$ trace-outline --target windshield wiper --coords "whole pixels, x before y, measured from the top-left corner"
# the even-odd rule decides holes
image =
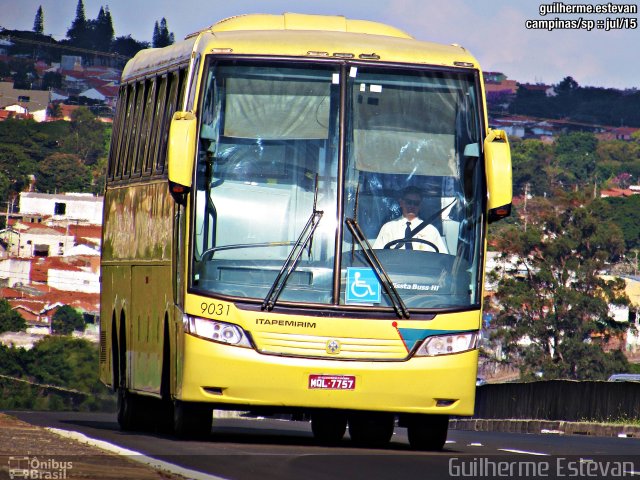
[[[281,268],[263,302],[261,308],[270,311],[274,308],[276,303],[290,276],[296,268],[305,248],[309,247],[309,256],[311,253],[312,240],[316,229],[322,217],[324,212],[317,210],[318,180],[318,176],[316,173],[313,210],[305,226],[296,241],[288,257],[285,261]]]
[[[351,218],[346,218],[345,222],[351,233],[362,249],[365,258],[373,270],[387,294],[398,317],[408,319],[410,318],[410,314],[407,308],[377,256],[357,222],[357,221]]]

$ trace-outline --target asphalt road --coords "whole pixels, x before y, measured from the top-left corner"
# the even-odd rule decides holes
[[[229,480],[276,479],[280,480],[373,479],[522,478],[640,478],[640,439],[482,432],[450,431],[446,446],[442,452],[415,452],[410,449],[404,428],[397,428],[391,443],[384,449],[354,448],[346,437],[342,443],[334,447],[321,446],[314,443],[309,423],[267,419],[215,419],[211,436],[203,441],[182,441],[169,436],[138,432],[120,432],[113,414],[64,412],[25,412],[8,412],[31,424],[80,432],[89,437],[105,441],[192,470]]]

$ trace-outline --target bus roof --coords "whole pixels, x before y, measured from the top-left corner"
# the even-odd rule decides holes
[[[407,38],[413,38],[403,31],[391,26],[378,22],[350,19],[342,16],[313,15],[290,13],[279,15],[253,14],[236,16],[221,20],[208,29],[214,32],[233,31],[282,30],[328,31],[371,34]]]
[[[307,15],[291,13],[280,15],[255,14],[232,17],[221,21],[204,30],[191,34],[183,41],[162,49],[144,49],[128,62],[123,72],[123,81],[138,77],[159,69],[188,61],[194,49],[203,54],[214,52],[244,55],[272,55],[301,57],[350,58],[363,60],[436,65],[451,67],[479,67],[476,59],[463,48],[457,45],[445,45],[417,40],[399,29],[377,22],[348,19],[342,16]]]

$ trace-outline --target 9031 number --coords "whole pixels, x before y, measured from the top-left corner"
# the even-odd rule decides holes
[[[213,303],[201,302],[201,310],[203,314],[206,313],[210,315],[214,315],[221,316],[223,315],[228,316],[229,314],[229,306],[221,303],[211,302]]]

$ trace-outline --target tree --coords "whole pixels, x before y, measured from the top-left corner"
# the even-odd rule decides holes
[[[552,167],[554,158],[553,148],[549,145],[544,143],[539,140],[528,139],[514,141],[511,145],[511,150],[513,169],[513,182],[514,194],[519,195],[524,194],[526,187],[530,195],[537,195],[552,194],[554,176]]]
[[[626,248],[628,250],[640,249],[640,195],[633,195],[627,198],[621,197],[612,197],[599,199],[593,204],[602,211],[602,215],[614,222],[619,226],[623,234]]]
[[[25,153],[25,149],[22,146],[9,144],[0,143],[0,172],[9,183],[9,192],[18,193],[29,183],[28,175],[36,170],[35,164],[31,158]],[[0,200],[5,201],[7,197],[2,197]]]
[[[625,305],[629,302],[624,292],[624,281],[620,279],[609,280],[599,275],[607,263],[617,261],[622,254],[624,245],[620,229],[604,215],[593,202],[588,203],[586,195],[580,193],[556,197],[552,200],[538,198],[531,202],[528,229],[514,226],[504,232],[496,241],[499,249],[507,257],[518,259],[518,272],[500,279],[495,297],[497,305],[496,323],[499,327],[496,337],[502,340],[503,350],[515,362],[519,364],[524,378],[602,379],[615,370],[625,371],[624,357],[603,352],[597,341],[620,333],[625,326],[613,320],[609,313],[609,305]]]
[[[157,20],[154,26],[154,30],[152,40],[152,46],[155,48],[160,48],[168,46],[174,43],[174,34],[169,32],[166,19],[163,17],[158,25]]]
[[[38,34],[43,34],[44,30],[44,16],[42,6],[40,5],[36,13],[35,20],[34,18],[33,32],[34,32]]]
[[[85,322],[81,314],[71,307],[67,305],[64,305],[57,309],[52,318],[51,328],[53,333],[65,335],[71,334],[74,330],[79,331],[84,331],[85,327]]]
[[[596,161],[597,157],[596,152],[598,142],[596,138],[592,133],[586,132],[575,132],[559,136],[556,142],[555,154],[557,166],[561,168],[563,172],[562,176],[564,181],[570,185],[587,185],[592,183],[594,178],[593,175],[596,170]]]
[[[19,313],[12,309],[10,303],[5,299],[0,299],[0,334],[6,332],[12,331],[10,332],[24,331],[26,328],[26,323],[23,317]]]
[[[112,51],[121,55],[128,57],[133,57],[140,50],[149,48],[150,46],[148,42],[141,42],[134,39],[129,35],[125,36],[117,37],[112,44]]]
[[[109,51],[114,37],[114,30],[112,22],[112,18],[108,6],[105,10],[101,5],[97,18],[86,23],[91,34],[91,47],[100,51]]]
[[[45,90],[50,90],[53,88],[62,88],[63,82],[63,78],[61,74],[57,72],[45,72],[43,76],[42,83],[42,88]]]
[[[76,11],[76,16],[67,32],[67,37],[72,45],[83,48],[91,48],[90,31],[89,26],[86,19],[83,0],[78,0]]]
[[[78,108],[72,112],[70,126],[70,135],[62,141],[66,151],[79,156],[85,165],[91,165],[95,163],[100,156],[106,155],[106,148],[104,142],[104,137],[105,127],[88,108]]]
[[[567,76],[560,82],[558,84],[555,88],[555,92],[559,95],[570,95],[578,90],[579,86],[577,82],[571,76]]]
[[[32,89],[33,85],[38,78],[38,75],[33,62],[22,58],[14,58],[9,61],[9,66],[12,71],[12,75],[14,82],[14,89]]]
[[[73,154],[55,153],[44,159],[39,165],[36,174],[36,186],[39,192],[86,192],[90,190],[91,186],[91,176],[88,168],[84,165],[79,157]]]
[[[62,110],[61,106],[59,102],[57,102],[49,104],[47,111],[47,116],[56,119],[58,119],[62,117]]]

